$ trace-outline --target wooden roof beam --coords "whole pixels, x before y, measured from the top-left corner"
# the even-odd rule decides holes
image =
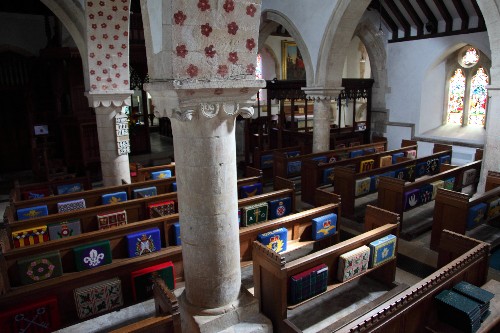
[[[453,19],[446,6],[442,0],[433,0],[434,4],[436,5],[446,24],[445,27],[445,31],[448,32],[452,31],[453,27]]]
[[[393,0],[386,0],[386,3],[389,8],[395,16],[402,26],[404,31],[404,36],[408,38],[411,34],[411,28],[409,23],[401,12],[398,7],[394,2]]]
[[[453,3],[461,19],[461,30],[467,30],[469,26],[469,16],[462,1],[463,0],[453,0]]]
[[[478,28],[486,30],[486,26],[484,18],[480,9],[478,5],[476,0],[471,0],[471,2],[478,17]]]
[[[423,30],[424,26],[422,21],[412,5],[411,6],[410,0],[401,0],[401,2],[403,6],[416,26],[417,28],[417,36],[420,36],[424,34]]]
[[[426,27],[430,27],[430,31],[429,32],[433,34],[437,33],[438,23],[437,25],[437,20],[435,16],[432,12],[430,8],[425,1],[426,0],[417,0],[417,3],[426,17],[427,20]]]

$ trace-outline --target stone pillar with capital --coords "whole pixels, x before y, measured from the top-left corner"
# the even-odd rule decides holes
[[[332,114],[331,105],[331,101],[337,99],[343,88],[332,88],[310,87],[306,87],[301,89],[303,89],[307,96],[309,98],[314,100],[314,110],[313,133],[313,145],[312,149],[313,153],[318,152],[326,151],[330,150],[330,126]]]

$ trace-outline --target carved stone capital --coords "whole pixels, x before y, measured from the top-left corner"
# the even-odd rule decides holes
[[[111,106],[115,107],[130,106],[131,104],[131,96],[133,93],[132,89],[128,91],[122,91],[118,93],[116,92],[85,92],[85,96],[87,97],[89,102],[89,106],[94,108],[103,107],[111,107]]]
[[[332,88],[320,87],[303,87],[302,89],[307,96],[307,98],[315,100],[336,100],[343,89],[343,87]]]
[[[187,121],[192,119],[195,114],[210,119],[222,112],[229,116],[235,116],[240,114],[245,118],[250,118],[253,114],[253,105],[259,89],[265,86],[265,81],[259,80],[206,81],[190,82],[183,82],[175,80],[159,81],[144,84],[145,90],[149,92],[152,97],[153,104],[155,109],[154,113],[156,117],[167,117],[183,121]]]

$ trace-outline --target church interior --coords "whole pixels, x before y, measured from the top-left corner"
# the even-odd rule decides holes
[[[0,2],[0,93],[4,102],[0,124],[0,288],[0,332],[154,332],[309,332],[500,332],[500,135],[500,5],[500,0],[310,0],[198,0],[25,0]]]

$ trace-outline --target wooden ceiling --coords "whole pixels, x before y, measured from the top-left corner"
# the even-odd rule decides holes
[[[381,15],[382,23],[391,32],[388,37],[388,42],[398,42],[422,39],[477,32],[486,31],[485,22],[476,0],[373,0],[367,9],[377,11],[377,15]]]

